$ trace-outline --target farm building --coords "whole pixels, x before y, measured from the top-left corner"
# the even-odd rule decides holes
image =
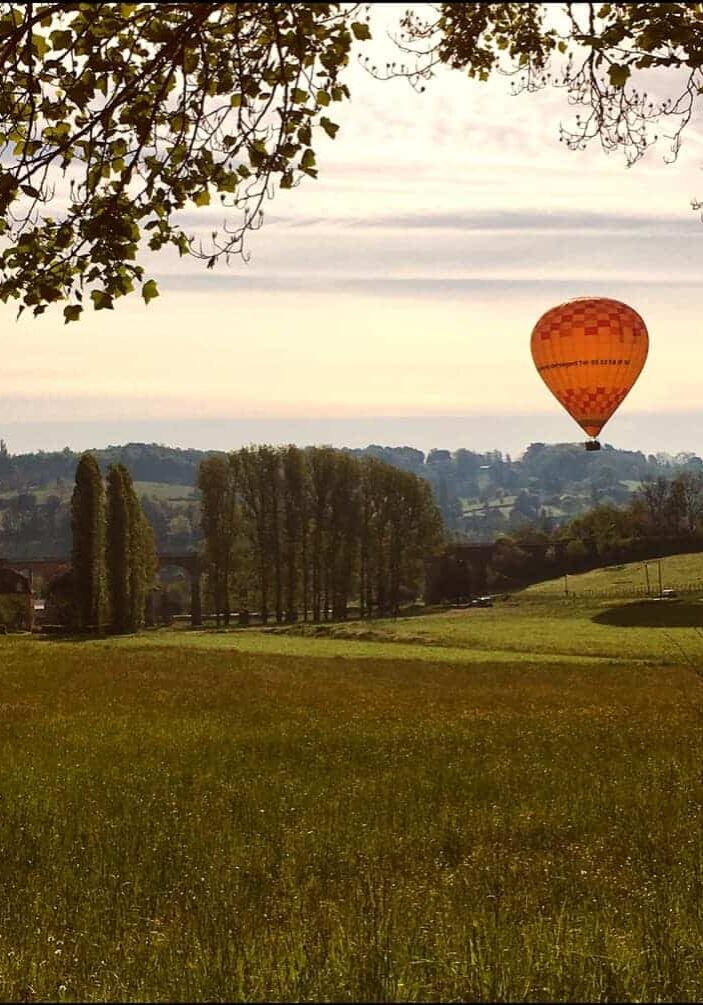
[[[31,630],[33,621],[33,599],[29,580],[12,569],[0,567],[0,629],[13,630]]]

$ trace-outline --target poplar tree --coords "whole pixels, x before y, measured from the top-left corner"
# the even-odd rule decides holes
[[[129,630],[130,614],[130,590],[131,586],[129,569],[130,547],[130,515],[122,464],[109,466],[107,477],[107,533],[106,560],[108,592],[110,604],[112,630],[120,634]]]
[[[286,581],[286,621],[295,622],[298,618],[298,600],[302,599],[305,619],[307,614],[307,583],[306,568],[307,556],[306,552],[307,534],[306,492],[306,474],[304,454],[297,446],[290,445],[282,451],[283,489],[283,510]],[[300,596],[300,587],[302,577],[302,596]]]
[[[272,447],[249,447],[241,449],[236,455],[241,476],[240,488],[244,514],[253,552],[256,558],[255,564],[259,587],[261,618],[264,624],[268,622],[270,589],[272,577],[271,572],[272,558],[276,558],[271,547],[272,541],[272,484],[269,476],[273,470],[270,454]]]
[[[344,620],[353,586],[353,579],[356,567],[359,547],[359,501],[360,465],[356,459],[344,452],[336,452],[334,459],[333,482],[330,494],[329,517],[329,533],[327,543],[326,575],[327,593],[334,620]]]
[[[130,518],[130,544],[131,548],[130,579],[130,603],[129,614],[130,630],[136,631],[144,625],[147,598],[154,582],[158,566],[154,534],[134,489],[131,477],[127,471],[126,485]]]
[[[106,552],[107,576],[112,617],[112,628],[116,633],[134,632],[143,626],[147,592],[153,581],[156,565],[153,534],[135,492],[131,475],[123,464],[111,465],[108,472],[107,511],[107,545]]]
[[[201,520],[205,538],[206,563],[214,601],[217,625],[222,615],[226,626],[230,618],[230,591],[232,586],[233,564],[233,555],[238,518],[236,491],[238,476],[237,454],[229,457],[215,456],[205,459],[199,466],[197,484],[201,494]]]
[[[76,470],[75,485],[71,501],[72,565],[77,626],[81,630],[102,631],[105,605],[105,532],[104,487],[98,462],[92,454],[87,452],[82,455]]]
[[[274,609],[277,623],[283,622],[283,569],[281,531],[282,518],[281,509],[283,487],[282,452],[270,446],[261,446],[257,452],[257,459],[263,504],[264,532],[272,579]]]
[[[327,620],[328,593],[327,563],[324,558],[329,555],[328,544],[329,534],[330,500],[333,485],[335,462],[335,451],[329,446],[310,448],[306,453],[306,459],[309,471],[310,509],[312,527],[310,560],[311,574],[311,601],[313,621],[319,621],[322,614]]]

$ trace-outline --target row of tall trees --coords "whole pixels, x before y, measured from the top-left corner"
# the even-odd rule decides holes
[[[265,624],[272,616],[277,621],[344,619],[351,601],[358,601],[361,617],[396,612],[403,597],[414,595],[421,587],[424,557],[442,541],[442,523],[427,482],[369,456],[361,459],[326,446],[309,448],[259,446],[205,459],[200,465],[198,483],[202,498],[202,521],[211,595],[217,615],[229,624],[232,609],[258,608]]]
[[[156,557],[153,534],[134,489],[131,475],[123,464],[110,465],[107,475],[107,491],[96,457],[85,452],[78,463],[71,507],[72,551],[71,585],[73,597],[73,619],[78,629],[102,632],[107,625],[115,633],[137,631],[144,623],[147,598],[156,574]]]

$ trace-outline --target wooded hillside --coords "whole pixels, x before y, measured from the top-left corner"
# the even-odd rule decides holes
[[[522,457],[514,459],[498,451],[480,452],[464,449],[453,451],[435,449],[426,454],[414,448],[373,445],[348,452],[357,457],[372,456],[429,481],[447,528],[459,538],[486,542],[526,526],[550,531],[600,504],[623,506],[633,498],[644,478],[672,477],[683,471],[703,471],[703,461],[695,454],[649,454],[606,447],[599,453],[585,453],[581,444],[534,444],[530,445]],[[0,442],[0,555],[24,557],[67,554],[70,548],[69,498],[79,454],[70,450],[13,454]],[[104,474],[110,464],[124,464],[132,476],[155,534],[159,550],[185,551],[198,549],[203,541],[196,481],[199,462],[219,452],[172,448],[156,444],[129,443],[93,451]]]

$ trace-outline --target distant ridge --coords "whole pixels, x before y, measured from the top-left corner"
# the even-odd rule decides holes
[[[623,506],[631,500],[644,478],[671,477],[681,469],[703,470],[703,460],[695,454],[652,455],[605,446],[601,453],[587,454],[580,443],[532,443],[521,457],[514,459],[497,451],[479,452],[466,448],[453,451],[439,448],[426,453],[413,447],[374,444],[350,450],[357,456],[370,455],[428,480],[449,532],[480,544],[529,524],[548,531],[601,503]],[[70,539],[69,503],[79,452],[68,450],[15,454],[0,450],[0,554],[64,554]],[[94,453],[104,471],[110,463],[124,463],[134,478],[162,550],[189,550],[200,541],[199,509],[195,487],[199,462],[216,451],[170,447],[161,444],[134,442],[95,449]]]

